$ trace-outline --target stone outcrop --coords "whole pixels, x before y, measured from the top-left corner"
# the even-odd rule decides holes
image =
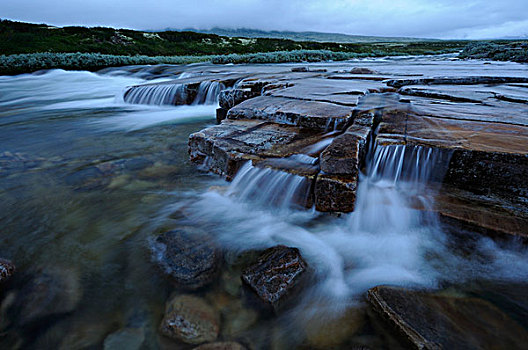
[[[250,89],[240,89],[236,88],[222,91],[219,96],[219,104],[221,108],[228,110],[246,100],[259,96],[260,94],[259,92],[255,92]]]
[[[333,104],[326,102],[305,101],[280,97],[260,96],[243,102],[228,111],[227,118],[232,119],[255,119],[302,127],[314,130],[342,129],[348,122],[352,114],[351,109],[344,106]]]
[[[439,296],[426,293],[398,288],[379,286],[368,291],[368,300],[372,307],[379,315],[400,337],[404,344],[415,349],[505,349],[524,348],[528,341],[528,332],[493,305],[481,299],[456,297]]]
[[[243,163],[249,160],[257,160],[263,158],[286,157],[299,152],[304,148],[320,140],[323,135],[319,132],[315,132],[308,129],[304,130],[297,127],[254,120],[226,120],[219,125],[191,134],[189,140],[189,149],[191,160],[202,163],[209,170],[229,178],[233,177]]]
[[[243,162],[252,161],[254,165],[295,173],[303,166],[282,165],[291,163],[291,155],[316,157],[308,173],[310,203],[320,212],[349,212],[354,210],[358,177],[365,164],[367,150],[375,146],[396,145],[407,145],[441,149],[446,158],[451,157],[447,170],[435,173],[431,181],[443,182],[446,189],[466,191],[465,199],[476,195],[489,208],[498,199],[503,207],[512,208],[513,217],[524,217],[528,210],[527,168],[528,146],[528,91],[526,87],[528,77],[507,71],[496,76],[478,75],[476,69],[470,67],[466,76],[448,75],[441,77],[425,75],[419,66],[404,75],[385,66],[387,72],[379,73],[369,68],[322,72],[301,69],[294,72],[264,73],[244,78],[230,94],[234,94],[232,101],[222,101],[221,124],[191,135],[189,145],[191,159],[202,164],[204,168],[232,179]],[[463,216],[469,223],[475,221],[473,214],[458,215],[444,206],[441,210],[442,215],[457,220]],[[503,231],[511,232],[515,224]],[[486,230],[492,226],[487,219]]]
[[[400,79],[390,80],[385,83],[390,86],[399,88],[400,87],[410,85],[440,85],[445,84],[454,85],[465,85],[488,84],[520,83],[528,83],[528,78],[524,77],[506,77],[498,76],[500,77],[490,76],[468,76],[466,77],[443,77],[411,79]]]
[[[219,264],[221,260],[221,255],[219,250],[211,239],[204,233],[189,229],[178,229],[163,233],[156,238],[152,245],[153,258],[163,271],[177,287],[189,290],[194,290],[202,287],[212,282],[217,276]]]
[[[211,306],[205,301],[198,297],[190,295],[178,295],[168,301],[166,307],[164,317],[160,326],[160,332],[166,336],[188,344],[198,344],[215,341],[219,332],[219,317]]]
[[[270,306],[271,306],[276,312],[287,297],[300,283],[307,271],[307,266],[298,249],[280,245],[268,249],[258,258],[257,262],[244,270],[242,274],[242,281],[247,286],[256,294],[261,301]]]

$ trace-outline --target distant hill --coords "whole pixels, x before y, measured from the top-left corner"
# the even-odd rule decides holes
[[[359,57],[375,56],[436,54],[456,52],[464,48],[467,42],[459,41],[408,41],[416,39],[402,38],[390,38],[391,42],[357,42],[345,43],[333,42],[337,39],[334,34],[314,33],[318,40],[324,40],[323,35],[329,35],[325,42],[304,40],[298,36],[297,40],[278,38],[243,38],[250,33],[243,29],[234,33],[239,37],[226,36],[188,31],[167,31],[152,32],[100,27],[83,27],[79,26],[55,27],[44,24],[37,24],[0,20],[0,55],[21,54],[30,54],[43,52],[58,53],[95,53],[115,55],[176,56],[195,56],[237,54],[241,55],[259,53],[284,51],[313,50],[336,52],[341,52]],[[292,33],[291,35],[306,35],[310,33]]]
[[[209,30],[195,29],[185,29],[185,31],[191,31],[208,34],[213,34],[230,37],[259,38],[264,38],[287,39],[297,41],[326,42],[343,43],[365,43],[388,42],[412,42],[435,41],[441,41],[437,39],[412,38],[406,37],[386,37],[370,36],[352,35],[336,33],[311,32],[277,31],[265,31],[245,28],[237,29],[229,29],[216,27]]]

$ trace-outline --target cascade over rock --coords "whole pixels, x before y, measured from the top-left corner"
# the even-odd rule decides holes
[[[478,76],[472,71],[462,76],[419,76],[415,78],[404,78],[394,73],[381,73],[364,70],[315,72],[308,69],[246,77],[237,83],[234,90],[222,92],[220,124],[190,135],[189,150],[192,160],[202,164],[207,169],[232,179],[245,162],[250,161],[256,166],[265,166],[295,174],[300,165],[276,166],[289,161],[292,155],[316,157],[309,176],[302,174],[312,184],[305,189],[316,210],[324,212],[354,212],[358,187],[368,151],[378,145],[410,145],[442,150],[450,159],[448,167],[430,178],[431,182],[443,185],[450,193],[441,192],[449,201],[441,201],[434,209],[444,219],[479,225],[487,232],[528,236],[525,229],[517,230],[528,218],[528,189],[524,180],[528,175],[528,105],[522,101],[528,100],[525,76]],[[495,220],[479,220],[477,210],[454,211],[449,203],[478,202]],[[451,193],[456,193],[456,202]]]

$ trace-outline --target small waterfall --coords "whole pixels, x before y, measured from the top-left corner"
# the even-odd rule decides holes
[[[419,225],[437,225],[436,216],[433,212],[434,196],[438,187],[442,180],[450,160],[451,152],[445,150],[420,146],[391,145],[383,146],[377,145],[367,159],[367,174],[362,177],[358,191],[356,206],[356,211],[351,217],[355,230],[365,230],[371,232],[403,232]]]
[[[214,81],[205,81],[201,82],[196,96],[193,102],[194,105],[199,104],[217,104],[219,95],[221,91],[225,89],[225,87],[222,83]]]
[[[222,83],[214,81],[202,81],[195,93],[191,87],[187,84],[162,84],[140,85],[129,87],[124,93],[123,99],[127,103],[136,104],[159,105],[183,105],[187,104],[198,105],[214,105],[218,103],[218,97],[220,93],[225,87]],[[193,99],[194,92],[195,95]]]
[[[238,198],[243,201],[251,201],[263,206],[271,206],[286,209],[296,205],[305,206],[308,200],[310,188],[310,182],[304,177],[277,170],[266,168],[259,168],[252,165],[251,162],[247,162],[238,172],[230,186],[227,194]]]
[[[431,148],[420,146],[391,145],[387,146],[376,146],[372,156],[369,160],[368,176],[369,181],[388,181],[394,184],[401,183],[419,186],[434,182],[438,183],[442,181],[450,159],[451,152],[437,148]]]
[[[123,99],[127,103],[136,104],[159,105],[173,105],[184,104],[187,99],[187,95],[186,86],[182,84],[158,84],[154,85],[134,86],[129,88],[125,91]]]

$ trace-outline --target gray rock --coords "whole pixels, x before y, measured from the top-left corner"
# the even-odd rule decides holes
[[[205,234],[201,232],[188,229],[179,229],[163,233],[157,237],[152,246],[152,249],[155,261],[177,286],[185,289],[192,290],[200,288],[210,283],[216,278],[219,271],[218,267],[221,259],[221,255],[219,250],[212,240]]]
[[[219,104],[221,108],[228,110],[233,107],[246,100],[256,97],[260,95],[260,93],[252,91],[251,89],[232,89],[228,90],[225,90],[220,93],[219,98]]]

